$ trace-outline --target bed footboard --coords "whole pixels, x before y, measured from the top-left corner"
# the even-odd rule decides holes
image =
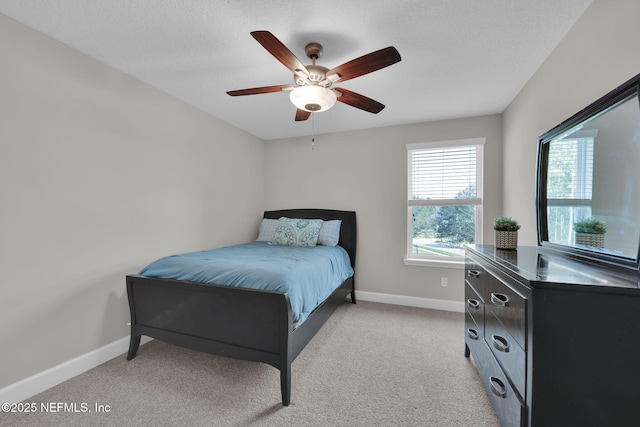
[[[126,279],[131,318],[131,334],[128,360],[134,359],[139,347],[141,335],[145,335],[173,344],[200,351],[223,356],[266,363],[281,371],[282,399],[284,406],[290,403],[291,363],[293,359],[291,349],[291,336],[293,329],[293,318],[287,294],[214,285],[206,285],[169,279],[159,279],[130,275]]]

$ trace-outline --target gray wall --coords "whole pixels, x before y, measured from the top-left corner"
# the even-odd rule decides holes
[[[0,266],[0,388],[127,336],[129,317],[124,278],[159,256],[254,239],[263,206],[264,142],[12,20],[0,14]]]

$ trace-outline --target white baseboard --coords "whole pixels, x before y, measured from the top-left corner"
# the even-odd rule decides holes
[[[356,299],[366,301],[382,303],[415,307],[431,309],[464,313],[464,302],[460,301],[443,300],[388,294],[363,291],[356,290]]]
[[[0,389],[0,402],[18,403],[57,385],[127,352],[129,344],[129,337],[125,337],[112,343],[58,365]],[[457,312],[464,312],[464,302],[395,295],[363,291],[356,291],[356,298],[365,301]],[[143,336],[141,342],[143,344],[153,339]]]
[[[129,342],[129,336],[121,339],[85,354],[65,362],[5,387],[0,390],[0,402],[17,403],[27,399],[74,377],[114,358],[128,352]],[[152,339],[143,335],[141,341],[141,345]]]

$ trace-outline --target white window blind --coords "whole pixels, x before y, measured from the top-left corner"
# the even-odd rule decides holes
[[[451,141],[436,146],[432,143],[420,144],[411,144],[407,146],[409,158],[409,173],[408,198],[410,206],[429,205],[440,205],[447,201],[458,204],[481,204],[482,192],[482,147],[485,139]]]

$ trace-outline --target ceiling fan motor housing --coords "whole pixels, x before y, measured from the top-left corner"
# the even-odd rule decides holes
[[[326,78],[326,73],[330,70],[327,68],[316,64],[317,59],[322,56],[323,48],[321,44],[313,42],[306,45],[305,52],[308,58],[312,60],[312,64],[305,66],[308,73],[307,75],[302,75],[299,73],[294,73],[294,80],[297,86],[302,86],[310,84],[319,85],[319,86],[328,87],[333,83]]]
[[[329,69],[325,67],[318,65],[312,64],[306,66],[309,75],[303,77],[294,73],[294,80],[297,86],[301,86],[311,84],[319,85],[324,87],[328,87],[333,83],[326,78],[326,74]]]

